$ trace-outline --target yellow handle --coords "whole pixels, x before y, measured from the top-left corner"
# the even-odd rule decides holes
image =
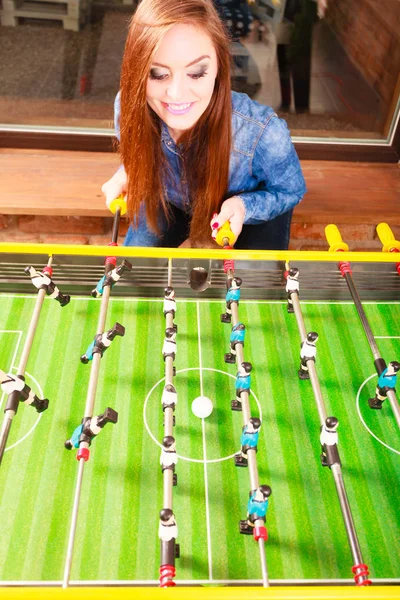
[[[127,213],[127,205],[124,197],[121,193],[121,195],[111,201],[109,208],[114,215],[118,207],[120,207],[120,212],[121,216]]]
[[[325,227],[325,233],[327,240],[329,244],[329,252],[343,251],[348,252],[349,248],[347,244],[343,242],[341,235],[337,226],[333,224],[330,224]]]
[[[387,223],[382,222],[377,225],[376,229],[378,236],[380,240],[383,245],[382,252],[389,252],[393,249],[400,251],[400,242],[396,240],[394,235],[390,227]]]
[[[218,245],[222,246],[226,246],[226,241],[223,240],[228,240],[228,245],[234,246],[233,245],[237,239],[231,229],[229,221],[226,221],[219,229],[215,238]]]

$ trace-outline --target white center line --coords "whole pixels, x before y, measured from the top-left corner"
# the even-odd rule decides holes
[[[209,579],[211,582],[213,578],[212,573],[212,560],[211,537],[209,502],[208,485],[207,460],[205,426],[205,419],[202,419],[202,427],[203,449],[204,471],[205,494],[206,516],[207,537],[208,555]],[[200,315],[199,302],[196,303],[197,311],[198,339],[199,357],[200,388],[200,395],[203,396],[202,362],[201,343]]]

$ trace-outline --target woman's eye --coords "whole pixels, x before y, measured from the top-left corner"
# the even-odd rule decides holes
[[[201,72],[193,74],[189,74],[189,77],[192,79],[196,80],[201,78],[207,75],[207,71],[201,71]]]
[[[168,74],[166,73],[161,73],[154,70],[150,70],[150,79],[152,80],[161,81],[165,80],[168,76]]]

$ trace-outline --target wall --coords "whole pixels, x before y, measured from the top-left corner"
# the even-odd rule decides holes
[[[377,2],[373,0],[330,0],[326,19],[348,56],[366,80],[377,92],[382,100],[382,109],[384,114],[391,103],[398,79],[400,70],[400,0],[381,0]]]

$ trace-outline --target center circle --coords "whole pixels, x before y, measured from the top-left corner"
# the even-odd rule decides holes
[[[364,419],[361,413],[360,402],[360,397],[362,390],[369,380],[378,376],[374,373],[366,379],[364,381],[360,386],[357,393],[356,400],[356,406],[359,417],[364,427],[372,437],[373,437],[382,445],[396,454],[400,455],[400,451],[394,448],[387,444],[382,440],[369,428]],[[384,403],[389,403],[388,398]]]
[[[28,431],[21,438],[16,441],[11,445],[5,448],[4,453],[14,448],[24,441],[25,439],[29,437],[36,427],[41,419],[43,413],[39,413],[34,423]],[[44,399],[43,391],[39,383],[32,375],[25,371],[25,377],[35,383],[40,397]],[[11,367],[11,371],[19,372],[18,371],[17,367]],[[31,410],[33,409],[28,409]]]
[[[161,450],[162,445],[154,435],[149,427],[146,414],[148,401],[154,390],[161,384],[165,382],[165,378],[164,377],[155,383],[146,396],[143,408],[143,418],[146,430],[150,437]],[[178,458],[187,462],[200,463],[215,463],[233,459],[237,452],[236,452],[227,456],[214,459],[209,459],[205,460],[192,458],[177,454]],[[193,367],[191,368],[176,370],[176,374],[192,371],[207,371],[219,373],[236,380],[236,376],[218,369],[213,368],[197,367]],[[252,390],[250,390],[250,394],[254,399],[257,405],[260,420],[262,421],[262,411],[260,403],[258,399]],[[203,423],[207,424],[204,420]]]

